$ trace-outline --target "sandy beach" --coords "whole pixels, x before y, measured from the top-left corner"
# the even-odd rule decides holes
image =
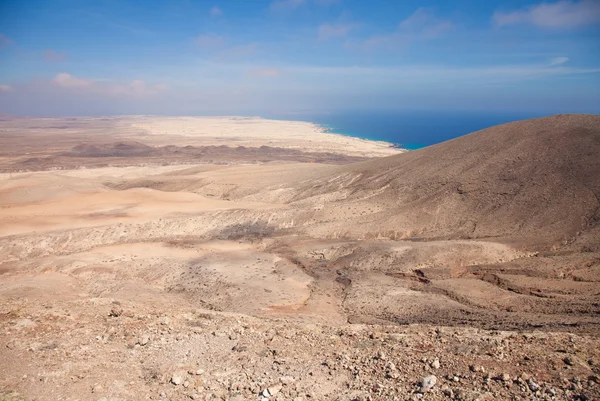
[[[381,157],[400,153],[401,150],[393,148],[393,144],[387,142],[366,140],[328,132],[325,128],[309,122],[277,120],[247,117],[141,117],[129,121],[134,128],[142,129],[149,136],[148,141],[154,144],[177,143],[181,145],[220,145],[253,147],[268,146],[302,150],[306,152],[321,152],[342,153],[349,156],[372,157]]]

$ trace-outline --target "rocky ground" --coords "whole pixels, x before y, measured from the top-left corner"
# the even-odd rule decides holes
[[[383,143],[373,143],[361,154],[362,141],[328,136],[309,124],[257,120],[150,118],[142,126],[129,119],[44,119],[0,122],[0,175],[0,400],[321,400],[600,400],[600,237],[596,145],[596,117],[559,117],[506,126],[407,154],[348,165],[367,156],[399,153]],[[537,136],[546,133],[561,145],[540,150]],[[307,134],[325,135],[322,143]]]
[[[273,319],[218,313],[177,305],[159,311],[145,303],[121,302],[103,298],[81,301],[47,301],[39,306],[26,299],[12,299],[2,304],[0,312],[0,344],[3,363],[0,367],[1,400],[143,400],[451,400],[595,400],[600,396],[600,343],[596,338],[563,333],[491,331],[468,328],[418,325],[398,326],[372,325],[336,325],[300,324],[283,318]]]

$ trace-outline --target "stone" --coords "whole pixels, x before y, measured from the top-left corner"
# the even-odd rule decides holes
[[[268,393],[269,396],[274,396],[279,393],[282,389],[282,385],[280,384],[276,384],[266,389]]]
[[[507,373],[501,373],[503,374],[499,375],[497,379],[500,381],[506,382],[510,381],[510,375]]]
[[[530,375],[524,372],[520,375],[520,379],[524,381],[527,381],[531,379]]]
[[[435,358],[433,362],[430,365],[431,367],[435,369],[439,369],[441,365],[439,359],[437,358]]]
[[[123,308],[119,306],[116,305],[112,307],[110,312],[109,315],[111,317],[120,317],[123,313]]]
[[[283,376],[281,377],[280,378],[280,382],[284,385],[290,385],[294,383],[295,381],[295,379],[291,376]]]
[[[437,382],[437,377],[434,375],[431,375],[424,377],[421,382],[421,386],[420,390],[422,393],[426,392],[430,390],[434,387]]]
[[[138,344],[142,346],[144,346],[148,344],[150,340],[150,337],[148,335],[144,335],[140,337],[137,343]]]
[[[454,394],[453,390],[446,385],[442,387],[442,391],[445,396],[452,398],[454,395]]]
[[[170,382],[175,385],[179,385],[183,383],[183,378],[182,376],[178,374],[174,374],[171,378]]]
[[[540,386],[531,379],[530,379],[527,381],[529,389],[533,392],[535,392],[539,390],[540,388]]]
[[[205,372],[204,371],[203,369],[198,369],[196,370],[190,370],[189,369],[188,374],[193,375],[201,375]]]

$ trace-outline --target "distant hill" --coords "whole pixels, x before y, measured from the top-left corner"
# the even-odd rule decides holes
[[[150,155],[153,151],[152,147],[136,142],[131,141],[129,142],[121,142],[102,144],[86,143],[75,146],[68,152],[62,154],[66,156],[87,157],[128,157]]]
[[[330,231],[347,232],[353,235],[400,237],[438,237],[528,239],[536,243],[563,241],[598,225],[600,221],[600,115],[557,115],[499,125],[416,151],[338,168],[333,174],[304,186],[295,201],[303,202],[311,198],[329,199],[316,218],[327,222]],[[352,216],[343,210],[356,210]]]

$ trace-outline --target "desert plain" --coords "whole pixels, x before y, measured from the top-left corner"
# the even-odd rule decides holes
[[[235,117],[198,117],[22,118],[3,116],[0,125],[0,399],[13,400],[481,400],[591,400],[600,398],[600,115],[562,115],[502,125],[410,153],[386,143],[335,135],[311,123]]]

